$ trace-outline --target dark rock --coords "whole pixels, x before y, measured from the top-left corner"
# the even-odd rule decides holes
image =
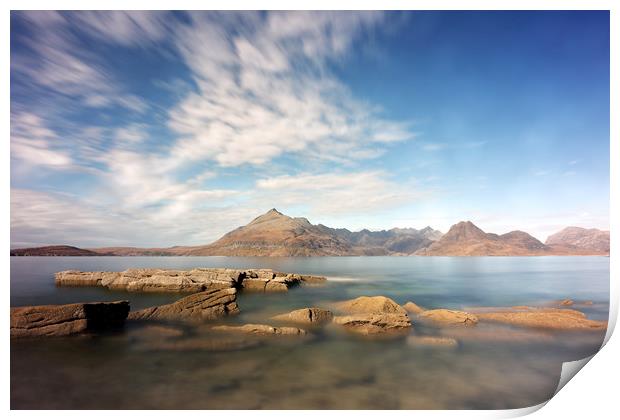
[[[130,307],[127,301],[82,303],[62,305],[28,306],[11,308],[11,337],[52,336],[61,336],[79,333],[89,330],[96,330],[117,327],[123,324],[129,312]]]

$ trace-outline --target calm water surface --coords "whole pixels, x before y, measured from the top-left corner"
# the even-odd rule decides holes
[[[234,408],[239,409],[270,408],[314,409],[331,408],[364,409],[486,409],[519,408],[540,403],[554,394],[563,362],[583,358],[597,351],[601,344],[604,332],[553,333],[479,325],[473,329],[454,331],[438,329],[415,321],[410,335],[444,335],[459,338],[458,349],[431,349],[412,346],[405,337],[387,340],[356,337],[333,327],[313,330],[310,338],[271,338],[264,340],[214,337],[204,326],[169,324],[158,330],[130,322],[121,331],[65,338],[16,340],[11,341],[11,408],[176,409]],[[241,315],[224,320],[229,323],[270,323],[270,316],[302,307],[327,305],[334,301],[365,295],[386,295],[402,304],[409,300],[430,308],[464,308],[480,306],[543,305],[557,299],[592,300],[595,305],[576,307],[594,319],[607,319],[609,300],[609,257],[369,257],[271,258],[224,257],[11,257],[11,306],[127,299],[134,310],[180,299],[180,294],[144,294],[110,291],[104,288],[55,288],[53,273],[68,269],[121,271],[128,268],[147,267],[186,269],[198,267],[271,268],[280,271],[324,275],[330,280],[326,286],[297,288],[281,294],[240,293],[238,300]],[[221,347],[205,347],[205,343],[223,343]],[[508,336],[515,338],[509,341],[497,339]],[[181,336],[166,336],[171,330]]]

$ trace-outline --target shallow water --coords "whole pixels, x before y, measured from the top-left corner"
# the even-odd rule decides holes
[[[563,362],[587,357],[599,348],[605,332],[552,333],[479,324],[473,333],[461,330],[438,329],[415,321],[410,335],[442,335],[458,338],[459,346],[454,349],[431,349],[412,346],[405,336],[387,340],[360,338],[333,327],[312,330],[310,337],[231,338],[215,336],[203,327],[170,324],[157,331],[129,321],[121,331],[66,338],[15,340],[11,342],[11,408],[144,408],[182,408],[400,409],[482,409],[519,408],[541,403],[554,394]],[[201,267],[265,268],[281,271],[328,276],[326,286],[299,288],[276,294],[240,293],[238,302],[242,314],[224,321],[232,323],[268,323],[272,315],[307,306],[321,306],[333,301],[365,295],[387,295],[401,304],[411,300],[424,307],[465,308],[479,306],[542,305],[558,299],[591,300],[595,305],[575,307],[594,319],[607,319],[609,300],[609,258],[603,257],[392,257],[275,258],[217,257],[11,257],[11,306],[127,299],[134,310],[179,299],[179,294],[142,294],[111,291],[104,288],[55,288],[52,273],[66,269],[118,271],[133,267],[188,268]],[[171,326],[181,336],[165,337]],[[213,347],[225,339],[224,347]]]

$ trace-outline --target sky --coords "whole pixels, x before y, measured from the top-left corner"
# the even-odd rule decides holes
[[[470,220],[487,232],[527,231],[541,240],[567,226],[609,229],[609,13],[604,11],[448,12],[11,12],[11,247],[68,244],[85,247],[108,246],[162,246],[206,244],[274,207],[286,214],[334,227],[381,229],[431,226],[444,232],[460,220]]]

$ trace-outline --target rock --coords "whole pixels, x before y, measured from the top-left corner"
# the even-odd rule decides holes
[[[222,332],[228,332],[261,335],[305,335],[308,333],[304,330],[299,328],[289,327],[277,327],[261,324],[247,324],[239,326],[225,325],[212,327],[212,330]]]
[[[425,309],[410,301],[403,305],[403,307],[407,312],[415,314],[418,314],[424,311],[425,311]]]
[[[147,325],[143,327],[128,334],[131,337],[142,339],[156,339],[165,338],[180,337],[184,335],[184,331],[181,329],[169,326],[155,325]]]
[[[55,274],[55,281],[57,286],[102,286],[110,289],[125,290],[135,292],[197,292],[209,289],[219,289],[237,287],[243,272],[239,270],[225,269],[208,269],[198,268],[185,271],[175,270],[149,269],[131,269],[121,272],[94,272],[64,271]]]
[[[10,332],[11,337],[54,336],[61,336],[79,333],[89,330],[98,330],[122,325],[127,317],[130,307],[128,301],[80,303],[73,304],[17,307],[11,308],[10,323],[11,327]]]
[[[570,299],[566,299],[559,302],[560,307],[561,306],[572,306],[574,303],[574,301]]]
[[[214,336],[202,337],[201,336],[175,340],[149,340],[141,342],[138,346],[139,349],[145,351],[229,351],[242,350],[255,347],[261,344],[259,339],[247,337],[232,337]]]
[[[457,325],[470,326],[478,323],[478,317],[473,314],[461,311],[442,309],[436,309],[434,310],[429,310],[419,313],[418,316],[439,324],[452,325]]]
[[[425,336],[408,336],[407,339],[407,344],[416,347],[433,347],[454,348],[458,347],[458,343],[456,339],[447,337]]]
[[[334,323],[345,327],[357,333],[368,335],[373,334],[379,334],[393,332],[401,332],[411,327],[411,322],[407,314],[406,310],[391,299],[383,296],[374,296],[372,297],[362,296],[355,299],[336,303],[335,307],[341,311],[350,314],[346,316],[338,316],[333,318]]]
[[[553,336],[547,332],[539,330],[523,329],[517,329],[511,326],[498,324],[480,323],[476,328],[467,328],[457,327],[442,329],[443,333],[457,339],[462,342],[487,343],[521,343],[544,342],[550,342],[554,341]]]
[[[265,286],[265,291],[276,292],[286,292],[290,286],[291,284],[286,282],[284,279],[280,279],[276,278],[268,282]]]
[[[318,308],[305,308],[297,310],[291,312],[274,316],[272,319],[280,321],[290,322],[304,324],[320,324],[328,322],[332,320],[333,316],[332,312]]]
[[[258,278],[265,279],[270,280],[268,279],[273,279],[277,274],[272,271],[274,270],[268,269],[248,269],[246,270],[245,271],[245,277],[243,278]],[[277,273],[284,276],[288,273]]]
[[[242,281],[242,287],[246,290],[253,291],[276,292],[285,292],[290,288],[306,282],[302,279],[309,276],[302,276],[297,274],[275,273],[271,270],[264,269],[260,270],[253,270],[247,270],[247,276]]]
[[[236,300],[236,289],[232,288],[226,289],[218,289],[195,293],[170,304],[148,308],[130,313],[128,318],[133,320],[156,319],[172,319],[207,320],[214,319],[239,312]]]
[[[585,318],[585,314],[574,309],[570,309],[550,307],[515,306],[511,307],[481,307],[468,309],[469,312],[479,315],[487,313],[509,313],[532,312],[556,313],[569,314],[572,316]]]
[[[362,296],[355,299],[336,303],[335,305],[340,311],[352,314],[384,313],[392,313],[407,314],[406,310],[391,299],[383,296],[374,296],[370,297]]]
[[[366,335],[402,332],[411,327],[411,322],[406,313],[364,313],[344,316],[337,316],[332,319],[335,324],[341,325],[354,332]]]
[[[324,284],[327,280],[327,278],[323,276],[305,275],[300,275],[302,281],[304,285],[320,285]]]
[[[575,310],[567,310],[551,308],[532,308],[529,310],[515,311],[511,312],[507,311],[497,312],[481,313],[477,316],[482,320],[509,324],[519,326],[536,328],[570,330],[576,329],[581,330],[601,330],[607,328],[607,322],[591,320],[587,319],[583,313]]]
[[[190,270],[175,270],[153,269],[129,269],[122,272],[96,272],[66,271],[55,273],[55,281],[57,286],[100,286],[118,290],[125,290],[135,292],[185,292],[194,293],[206,290],[232,288],[242,288],[253,291],[286,291],[291,287],[301,284],[317,284],[325,281],[325,277],[283,273],[275,273],[270,269],[254,269],[244,270],[221,268],[198,268]]]
[[[245,279],[244,279],[242,284],[243,290],[254,291],[264,292],[267,284],[269,280],[261,279],[247,278]]]
[[[589,305],[587,306],[593,305],[593,301],[589,300],[587,301],[585,301],[581,304],[585,305]]]
[[[57,286],[101,286],[103,282],[110,283],[117,279],[121,273],[113,272],[84,272],[71,270],[60,272],[55,274],[55,282]]]

